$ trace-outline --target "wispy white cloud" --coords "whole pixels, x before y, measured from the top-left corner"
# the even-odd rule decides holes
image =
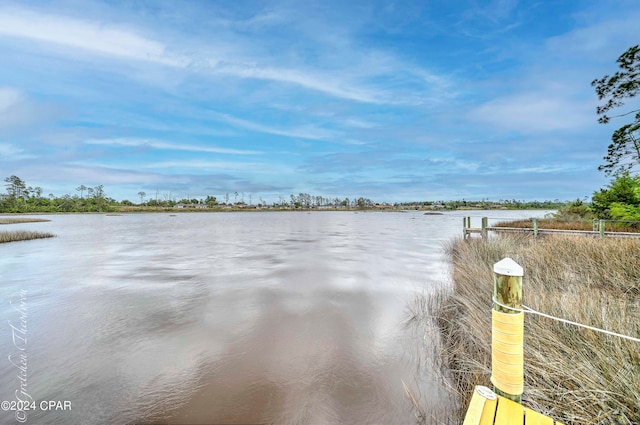
[[[0,87],[0,114],[6,113],[11,107],[15,105],[20,101],[21,97],[20,93],[18,90],[8,87]]]
[[[472,6],[462,12],[461,19],[457,23],[456,28],[468,37],[483,39],[493,38],[518,28],[521,24],[518,18],[518,9],[521,5],[519,0],[491,0],[480,5],[473,1]]]
[[[612,19],[598,20],[586,23],[571,31],[549,38],[545,44],[546,50],[560,60],[581,61],[605,61],[609,63],[630,46],[638,43],[638,22],[640,18],[640,12],[635,8],[628,8],[623,16],[619,15]]]
[[[377,124],[373,122],[357,118],[349,118],[345,120],[344,121],[344,125],[347,126],[355,128],[365,129],[369,129],[373,128],[377,126]]]
[[[290,129],[283,129],[265,125],[239,118],[226,114],[211,111],[211,115],[227,123],[236,127],[246,129],[251,131],[277,135],[294,138],[298,138],[325,141],[334,141],[341,135],[337,132],[311,125],[307,126],[300,126]]]
[[[616,13],[615,19],[604,19],[598,14],[580,18],[574,17],[576,26],[548,39],[531,52],[530,58],[523,61],[517,69],[508,68],[502,75],[504,82],[493,82],[498,88],[508,89],[508,93],[498,93],[493,99],[473,107],[469,116],[473,121],[488,124],[500,130],[533,134],[548,133],[558,131],[579,133],[595,124],[597,97],[588,83],[603,74],[602,69],[615,70],[615,58],[631,45],[637,42],[637,24],[640,14],[633,9],[623,16]]]
[[[101,184],[107,186],[107,193],[110,194],[110,190],[109,186],[113,185],[128,184],[149,184],[161,182],[165,177],[159,173],[142,171],[135,169],[127,169],[115,166],[107,166],[77,162],[61,164],[49,164],[45,167],[38,163],[33,164],[29,164],[16,171],[20,175],[24,174],[29,176],[29,182],[42,182],[41,186],[47,191],[49,186],[57,186],[61,183],[70,188],[75,188],[77,184],[96,185]]]
[[[0,8],[0,35],[28,39],[36,41],[61,45],[107,55],[161,63],[176,66],[183,66],[185,63],[167,54],[166,48],[162,43],[142,36],[131,30],[118,27],[112,24],[107,25],[96,21],[82,20],[61,16],[38,13],[24,9],[10,8]]]
[[[162,150],[171,150],[197,152],[214,153],[240,155],[253,155],[262,154],[262,151],[250,150],[244,150],[224,148],[186,144],[173,143],[156,140],[148,139],[120,138],[114,138],[110,139],[93,139],[85,141],[86,144],[97,145],[117,146],[140,147],[145,147]]]
[[[573,131],[583,131],[584,126],[593,122],[593,114],[592,105],[588,105],[581,99],[574,99],[560,95],[555,95],[549,92],[524,92],[514,95],[501,97],[483,104],[472,111],[469,116],[476,121],[490,124],[497,128],[507,131],[513,131],[527,133],[542,133],[562,130]]]
[[[540,165],[540,166],[529,167],[515,168],[509,172],[519,174],[537,174],[560,173],[566,173],[578,171],[583,171],[589,169],[583,165],[569,164],[566,161],[561,163]],[[504,170],[495,170],[496,172],[500,172],[504,173]]]
[[[205,171],[217,170],[220,171],[235,171],[254,172],[264,174],[280,174],[286,171],[290,171],[289,168],[281,165],[252,162],[232,162],[216,161],[194,160],[185,160],[183,161],[164,161],[152,162],[141,165],[142,168],[149,169],[159,169],[174,168],[179,169],[183,168],[196,169],[201,169]]]
[[[57,114],[49,105],[41,103],[35,102],[24,94],[22,91],[12,87],[0,87],[0,130],[6,131],[10,129],[16,130],[24,135],[25,128],[30,134],[37,130],[30,128],[34,123],[38,123],[40,127],[44,121],[48,120],[53,116]]]
[[[270,81],[307,89],[337,98],[372,104],[414,104],[441,98],[445,91],[441,90],[444,77],[433,74],[380,52],[361,53],[355,48],[346,53],[352,57],[359,57],[358,61],[350,60],[348,67],[331,64],[311,68],[294,62],[288,66],[272,66],[272,56],[256,52],[250,53],[245,41],[238,37],[228,36],[214,51],[198,40],[187,38],[169,43],[144,35],[144,31],[132,26],[96,20],[80,19],[40,12],[23,8],[5,7],[0,9],[0,36],[24,39],[50,45],[62,46],[82,52],[167,66],[187,72],[193,72],[211,76],[228,76],[236,78]],[[372,82],[381,79],[393,78],[396,85],[401,74],[403,79],[423,81],[422,87],[403,92]],[[276,14],[264,16],[263,23],[279,19]],[[74,56],[69,50],[66,55]]]
[[[369,143],[367,142],[362,140],[350,138],[346,139],[345,138],[344,142],[351,145],[365,145]]]
[[[230,22],[233,26],[243,30],[249,30],[260,31],[276,27],[281,24],[288,22],[289,19],[282,14],[274,11],[269,11],[265,13],[259,13],[246,20],[241,20]]]
[[[29,154],[23,149],[11,144],[5,143],[0,143],[0,161],[20,160],[33,158],[37,157],[35,155]]]
[[[492,22],[498,22],[507,19],[511,17],[519,2],[518,0],[491,0],[482,6],[476,4],[465,12],[463,16],[467,19],[477,19],[488,20]]]

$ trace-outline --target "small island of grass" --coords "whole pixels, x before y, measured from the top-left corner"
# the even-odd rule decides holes
[[[19,241],[24,241],[28,240],[55,237],[55,235],[51,233],[46,232],[28,231],[4,231],[0,233],[0,243],[3,243]]]
[[[0,217],[0,225],[15,224],[21,223],[42,222],[48,222],[52,220],[38,218],[20,217]]]
[[[0,232],[0,243],[3,243],[36,239],[55,237],[54,234],[48,232],[30,231],[19,230],[15,231],[4,231]],[[23,223],[44,222],[52,221],[47,219],[24,217],[0,217],[0,225],[6,225]]]

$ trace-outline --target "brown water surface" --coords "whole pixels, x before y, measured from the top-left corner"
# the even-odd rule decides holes
[[[426,406],[446,409],[448,401],[438,379],[433,376],[428,355],[433,335],[404,325],[414,294],[429,291],[447,280],[441,243],[461,233],[462,213],[424,216],[421,212],[395,213],[312,212],[308,213],[224,213],[210,214],[77,215],[51,216],[52,222],[23,224],[20,229],[52,231],[58,238],[0,245],[1,292],[0,329],[0,400],[16,400],[16,389],[37,400],[71,401],[71,411],[27,411],[28,423],[72,424],[172,423],[177,424],[416,424],[416,414],[407,392]],[[9,322],[19,323],[26,308],[27,347],[16,345]],[[21,370],[7,359],[26,354],[25,380],[20,379]],[[0,423],[15,423],[14,412],[0,411]]]

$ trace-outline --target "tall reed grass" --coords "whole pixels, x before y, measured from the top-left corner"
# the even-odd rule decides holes
[[[441,348],[439,359],[451,383],[452,392],[458,397],[459,405],[452,414],[461,424],[474,385],[490,385],[491,361],[491,317],[493,282],[492,264],[507,256],[524,266],[524,304],[541,312],[635,337],[640,337],[640,239],[602,239],[562,236],[540,238],[518,235],[511,235],[488,239],[456,240],[446,248],[452,263],[453,287],[447,287],[428,298],[429,309],[440,331]],[[567,424],[640,424],[640,343],[609,336],[530,314],[525,316],[525,388],[523,404]]]
[[[22,241],[36,239],[54,237],[55,235],[47,232],[25,231],[4,231],[0,233],[0,243],[5,243],[9,242]]]

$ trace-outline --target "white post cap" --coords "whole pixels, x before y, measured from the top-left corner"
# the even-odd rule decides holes
[[[497,396],[496,395],[492,390],[485,386],[476,386],[476,390],[478,394],[489,400],[496,400]]]
[[[494,268],[493,269],[495,273],[508,276],[523,276],[523,268],[513,260],[507,257],[500,261],[494,264]]]

